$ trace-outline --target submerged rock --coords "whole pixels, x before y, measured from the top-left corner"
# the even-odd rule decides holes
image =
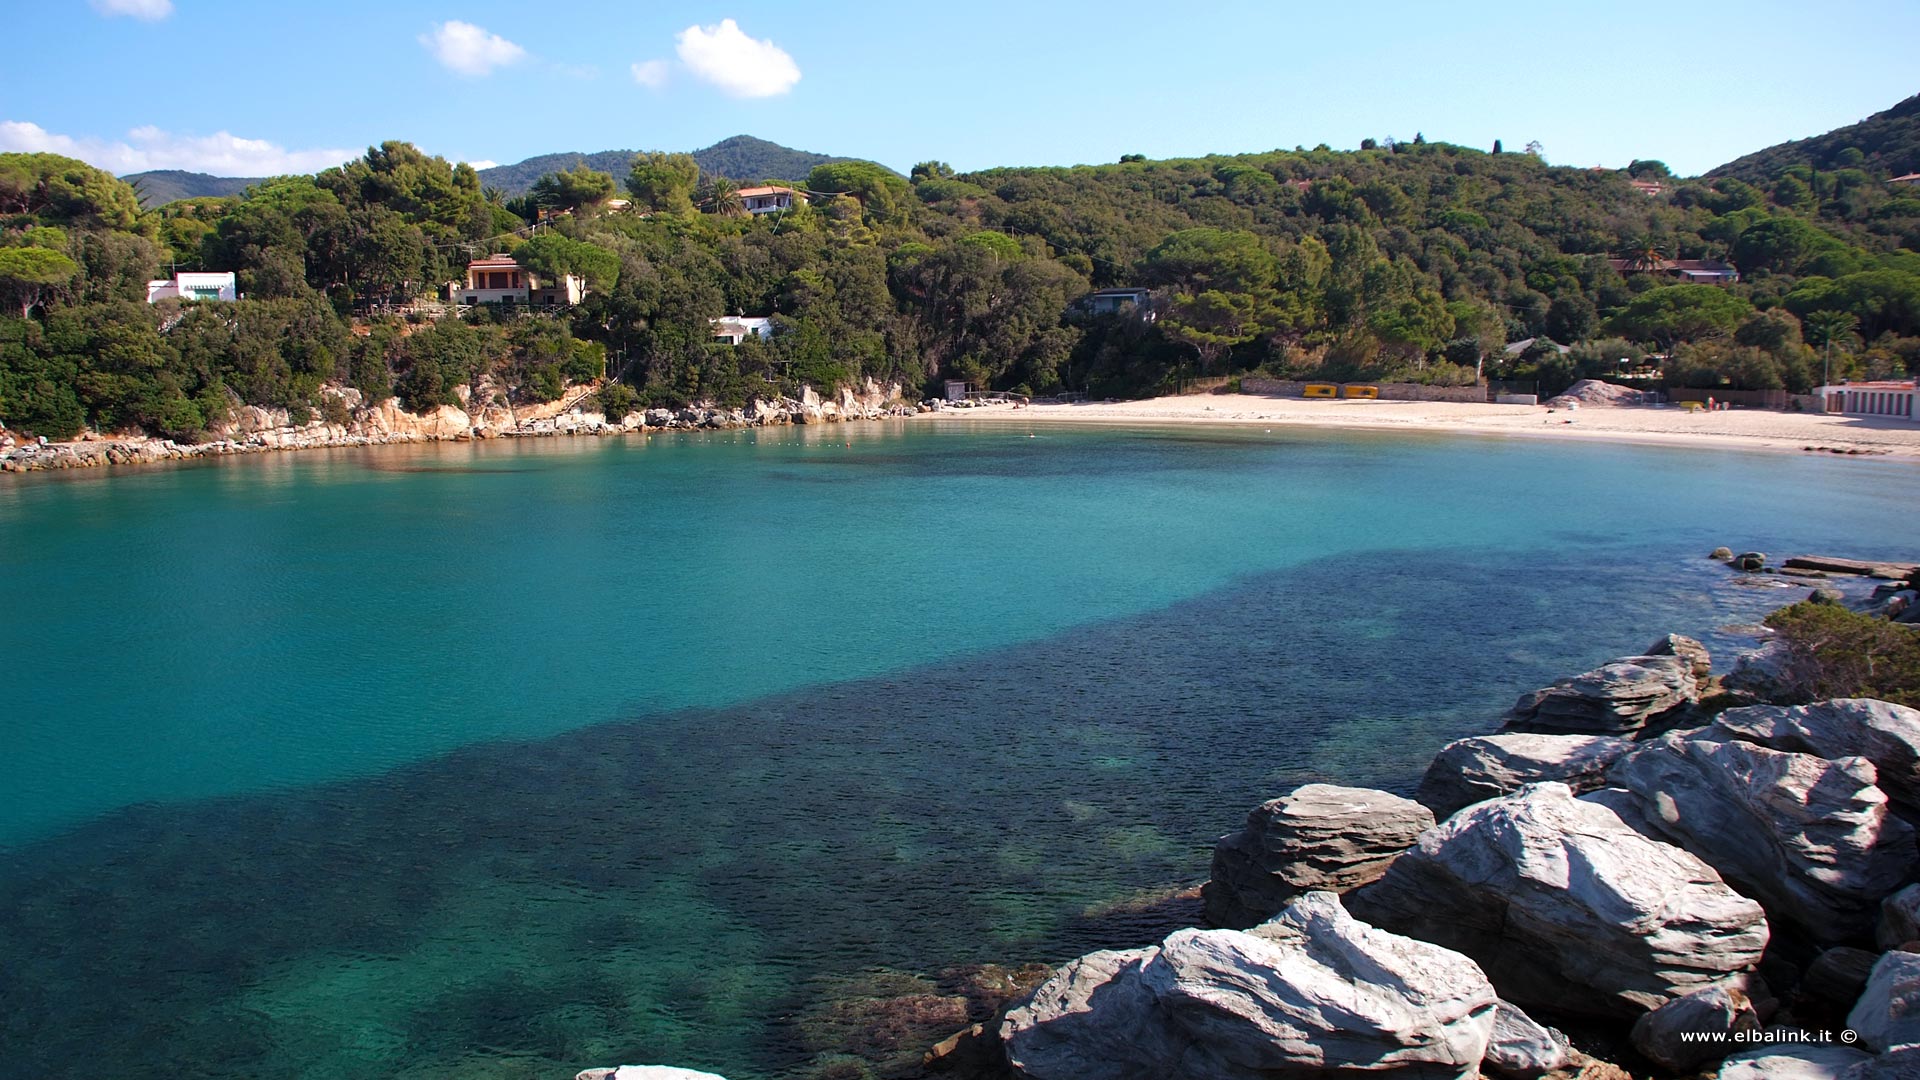
[[[623,1066],[587,1069],[576,1074],[575,1080],[726,1080],[716,1074],[666,1066],[646,1066],[624,1065]]]
[[[1522,696],[1508,716],[1509,723],[1520,728],[1607,734],[1636,731],[1655,718],[1698,700],[1698,686],[1691,661],[1675,655],[1626,657]]]
[[[1442,820],[1470,804],[1510,794],[1531,783],[1560,780],[1581,793],[1604,785],[1606,771],[1635,745],[1627,739],[1609,736],[1509,732],[1458,740],[1443,747],[1427,770],[1416,798]]]
[[[1882,899],[1901,883],[1915,859],[1914,829],[1887,811],[1885,795],[1876,787],[1874,766],[1857,756],[1830,761],[1812,755],[1780,752],[1747,742],[1671,734],[1617,762],[1609,777],[1635,795],[1647,820],[1660,835],[1703,859],[1743,893],[1760,900],[1772,917],[1792,922],[1816,941],[1831,942],[1870,935]]]
[[[1070,964],[1037,991],[1031,1003],[1010,1013],[1001,1030],[1015,1075],[1040,1080],[1159,1080],[1172,1075],[1193,1080],[1261,1080],[1290,1076],[1384,1075],[1415,1080],[1464,1080],[1474,1075],[1490,1041],[1496,1001],[1492,987],[1471,960],[1439,947],[1375,929],[1349,915],[1331,892],[1313,892],[1300,897],[1281,915],[1250,933],[1231,930],[1181,930],[1154,949],[1095,954]]]
[[[1215,850],[1210,879],[1203,891],[1207,920],[1214,926],[1242,929],[1271,918],[1302,893],[1317,890],[1343,892],[1377,879],[1390,861],[1415,843],[1421,832],[1435,824],[1434,815],[1418,803],[1381,791],[1311,783],[1250,811],[1245,829],[1221,838]]]
[[[1575,1013],[1632,1016],[1723,978],[1755,968],[1769,938],[1761,906],[1733,892],[1713,869],[1694,855],[1636,832],[1604,805],[1578,800],[1564,783],[1543,783],[1463,810],[1429,832],[1377,882],[1348,897],[1355,914],[1386,928],[1456,949],[1478,960],[1507,1001]]]

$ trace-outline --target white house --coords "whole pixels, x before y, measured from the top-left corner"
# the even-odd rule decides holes
[[[172,279],[150,280],[147,285],[147,302],[151,304],[163,299],[176,298],[191,300],[233,301],[238,299],[236,277],[233,272],[180,272]]]
[[[710,319],[713,341],[733,346],[740,345],[749,335],[765,340],[773,335],[771,317],[730,316]]]
[[[1827,412],[1869,418],[1881,418],[1912,422],[1920,419],[1920,393],[1914,381],[1874,381],[1823,386],[1816,392],[1823,398]]]
[[[1151,294],[1148,289],[1135,287],[1116,287],[1097,290],[1081,299],[1077,304],[1082,310],[1095,315],[1111,315],[1131,311],[1144,321],[1155,321],[1157,314],[1149,304]]]
[[[581,302],[586,292],[584,279],[575,275],[564,275],[559,281],[543,284],[538,275],[517,263],[509,254],[495,254],[469,263],[466,281],[449,283],[448,299],[456,303],[468,305],[506,302],[541,307],[571,307]]]
[[[805,195],[785,186],[760,186],[739,189],[737,193],[745,210],[750,214],[759,215],[792,209],[796,198],[805,203]]]

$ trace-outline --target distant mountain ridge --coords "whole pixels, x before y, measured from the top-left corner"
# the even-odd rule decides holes
[[[1920,93],[1892,107],[1855,124],[1803,139],[1785,142],[1743,156],[1707,172],[1707,178],[1730,177],[1757,184],[1771,182],[1785,169],[1795,165],[1807,165],[1821,171],[1852,167],[1893,177],[1920,171]]]
[[[704,176],[725,177],[739,181],[804,180],[815,166],[852,159],[797,150],[747,135],[737,135],[692,153]],[[610,150],[592,153],[568,152],[539,155],[519,162],[479,170],[482,185],[498,188],[510,197],[526,194],[541,176],[572,168],[584,161],[590,168],[613,175],[623,185],[636,150]],[[177,170],[154,170],[120,177],[143,193],[143,206],[154,207],[182,199],[236,195],[265,178],[234,178]]]
[[[851,159],[798,150],[746,135],[738,135],[692,153],[704,177],[727,177],[737,181],[781,180],[802,181],[815,166]],[[513,164],[480,170],[482,184],[500,189],[510,197],[527,193],[541,176],[575,167],[583,161],[591,169],[611,174],[623,184],[630,167],[635,150],[612,150],[593,153],[572,152],[541,155]]]
[[[143,206],[154,207],[183,199],[207,197],[223,197],[238,194],[247,187],[260,182],[263,178],[235,178],[178,170],[154,170],[120,177],[141,193]]]

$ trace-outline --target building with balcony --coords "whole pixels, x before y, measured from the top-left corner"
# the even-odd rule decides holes
[[[465,283],[453,282],[448,287],[448,299],[454,303],[468,305],[495,303],[510,303],[536,307],[571,307],[581,302],[586,292],[584,278],[569,274],[552,281],[543,281],[538,274],[522,266],[508,254],[495,254],[469,263]]]
[[[187,300],[232,301],[238,299],[235,274],[231,272],[179,272],[171,279],[150,280],[147,284],[147,302],[151,304],[163,299],[176,298]]]

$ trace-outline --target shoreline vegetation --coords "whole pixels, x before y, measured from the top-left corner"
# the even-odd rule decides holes
[[[706,404],[679,409],[638,409],[615,421],[594,409],[593,387],[581,387],[557,402],[512,410],[496,405],[469,413],[454,405],[411,414],[389,400],[374,408],[361,408],[352,389],[334,390],[348,410],[344,423],[315,418],[304,424],[290,424],[286,410],[244,408],[224,438],[198,444],[146,436],[86,434],[78,440],[44,443],[27,438],[0,447],[0,473],[156,463],[279,451],[553,436],[603,436],[912,418],[922,422],[982,422],[1005,425],[1209,426],[1222,425],[1603,441],[1706,449],[1810,452],[1920,459],[1920,425],[1859,417],[1745,408],[1704,413],[1664,406],[1620,405],[1577,409],[1442,401],[1316,400],[1241,393],[1219,393],[1071,404],[993,404],[960,409],[906,401],[898,384],[880,386],[869,380],[859,391],[844,390],[826,399],[803,387],[799,397],[755,398],[739,409]]]

